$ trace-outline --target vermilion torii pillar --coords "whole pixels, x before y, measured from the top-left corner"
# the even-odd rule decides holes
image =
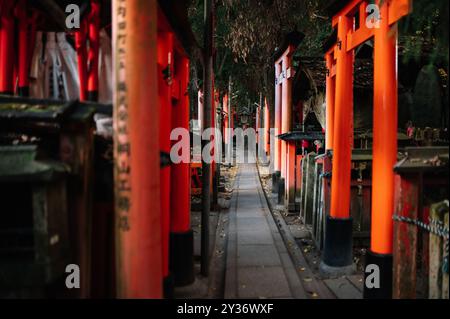
[[[87,52],[86,44],[88,33],[88,23],[84,18],[80,23],[80,28],[75,31],[75,47],[77,54],[78,69],[78,73],[80,85],[80,100],[83,101],[87,100],[87,84],[88,80],[87,59],[88,59]]]
[[[335,45],[334,45],[325,53],[325,58],[327,70],[326,79],[326,116],[325,139],[325,147],[326,155],[323,160],[323,199],[324,197],[323,205],[323,209],[327,217],[330,213],[331,180],[330,178],[332,169],[331,160],[331,153],[333,149],[334,123],[335,97],[336,68],[334,55]]]
[[[171,146],[170,136],[172,128],[172,115],[171,88],[173,81],[173,76],[174,68],[173,64],[174,44],[174,33],[170,30],[166,21],[162,19],[162,14],[158,12],[159,19],[158,20],[158,66],[159,70],[158,75],[158,90],[160,105],[159,119],[160,125],[160,150],[162,154],[170,154]],[[161,194],[160,198],[161,218],[161,228],[162,234],[161,238],[162,248],[162,261],[164,281],[164,295],[168,297],[172,295],[173,279],[169,270],[169,235],[170,225],[171,203],[170,199],[171,189],[171,166],[167,165],[160,168],[160,184]]]
[[[0,0],[0,94],[14,94],[14,30],[15,21],[14,23],[14,11],[13,13],[14,1]]]
[[[272,178],[272,190],[274,193],[278,192],[278,183],[281,176],[281,140],[277,138],[281,131],[281,84],[279,80],[281,72],[281,67],[280,63],[276,62],[275,65],[275,107],[274,136],[274,154],[273,158],[274,162],[274,172]]]
[[[390,0],[376,1],[376,8],[380,16],[375,15],[371,22],[367,11],[368,1],[352,0],[339,3],[333,18],[332,25],[338,28],[338,37],[334,54],[336,58],[335,110],[333,123],[334,127],[332,140],[333,156],[331,208],[327,222],[323,260],[321,270],[336,272],[345,272],[352,268],[352,224],[349,212],[350,188],[351,142],[348,137],[352,135],[350,124],[352,120],[348,102],[351,97],[353,85],[351,80],[353,63],[351,54],[355,48],[370,39],[374,38],[374,87],[373,160],[371,249],[366,260],[367,264],[379,266],[380,274],[380,288],[376,289],[365,288],[364,294],[366,298],[388,298],[392,296],[392,216],[394,209],[394,176],[393,167],[397,159],[397,53],[396,49],[397,33],[396,21],[411,12],[411,0]],[[358,24],[352,22],[359,16]],[[328,80],[326,84],[332,86],[332,82]],[[332,116],[332,112],[327,112],[327,116]]]
[[[269,106],[267,100],[267,98],[265,98],[264,101],[264,134],[265,154],[268,155],[269,155],[270,151],[270,115]]]
[[[90,101],[98,101],[99,79],[99,73],[98,69],[99,65],[100,31],[100,20],[101,8],[99,0],[91,0],[91,11],[89,15],[88,29],[89,47],[87,58],[88,68],[89,66],[87,77],[87,99]]]
[[[18,43],[19,52],[18,65],[18,92],[20,96],[29,96],[29,73],[31,56],[30,55],[30,37],[31,35],[29,31],[30,19],[28,18],[27,7],[27,2],[24,0],[20,0],[16,6],[16,15],[18,19],[19,38]]]
[[[335,46],[333,46],[326,54],[325,56],[327,72],[326,81],[326,112],[325,145],[325,150],[329,151],[333,149],[334,123],[335,97],[335,92],[336,72],[334,54]]]
[[[291,44],[280,59],[282,62],[282,103],[281,101],[282,109],[282,115],[281,134],[288,133],[292,128],[292,82],[294,74],[292,67],[292,55],[295,48]],[[286,180],[287,176],[287,153],[288,147],[286,142],[282,140],[281,143],[281,177]]]
[[[229,132],[229,99],[228,94],[225,94],[223,97],[223,122],[223,131],[222,129],[223,139],[225,144],[228,148],[229,137],[228,136]]]
[[[366,298],[383,298],[392,297],[392,274],[393,228],[394,196],[394,174],[393,167],[397,160],[398,97],[397,56],[397,39],[398,35],[396,21],[401,17],[410,13],[412,8],[412,1],[408,0],[382,1],[380,16],[380,28],[375,29],[374,34],[374,106],[373,129],[373,156],[372,199],[371,247],[367,260],[367,264],[375,264],[380,267],[381,279],[381,290],[375,290],[365,289],[364,294]]]
[[[162,298],[162,249],[160,197],[160,183],[159,179],[160,167],[159,117],[160,109],[158,99],[157,44],[157,1],[135,0],[113,0],[113,17],[114,90],[114,158],[116,237],[116,277],[117,295],[121,298]]]
[[[259,104],[256,109],[255,124],[256,141],[258,148],[261,147],[263,146],[259,144],[260,133],[261,123],[261,107]]]
[[[198,92],[198,99],[197,97],[198,105],[198,121],[200,132],[200,136],[203,129],[203,124],[202,126],[203,120],[203,93],[201,89]]]
[[[275,187],[278,187],[279,203],[286,200],[285,196],[287,189],[286,181],[288,172],[292,174],[292,170],[288,170],[288,165],[295,165],[295,155],[294,158],[294,163],[288,162],[288,142],[278,139],[278,135],[288,133],[292,128],[292,82],[294,74],[292,66],[292,56],[298,44],[298,41],[295,45],[288,42],[284,50],[275,62],[276,77],[275,98],[276,107],[275,124],[276,141],[275,150],[275,164],[279,167],[275,167],[276,181]],[[278,175],[278,169],[280,173]]]
[[[190,217],[190,165],[188,161],[190,160],[190,147],[187,154],[183,154],[187,160],[172,164],[171,171],[171,183],[170,200],[171,204],[170,229],[170,261],[169,265],[173,276],[175,286],[184,286],[192,283],[195,279],[194,275],[193,242],[193,232],[191,228]],[[171,88],[172,114],[172,127],[175,129],[182,128],[189,132],[189,122],[190,114],[188,89],[189,79],[189,62],[184,51],[178,41],[175,47],[174,61],[175,71],[173,84]],[[189,138],[189,136],[183,136],[180,138]]]
[[[98,74],[99,52],[100,12],[101,7],[99,0],[91,0],[91,11],[85,19],[81,21],[80,28],[75,33],[75,47],[77,52],[78,70],[80,85],[80,100],[83,101],[87,100],[92,101],[98,101],[98,95],[99,78]],[[87,40],[89,40],[89,50],[87,44]]]
[[[344,14],[340,14],[332,25],[337,29],[336,64],[335,111],[333,133],[333,159],[330,215],[326,218],[326,232],[325,236],[323,258],[320,268],[322,272],[334,274],[335,272],[344,274],[353,272],[352,245],[352,220],[350,216],[350,192],[351,170],[351,145],[353,113],[353,51],[347,51],[347,34],[351,31],[353,24],[353,18]]]
[[[296,47],[291,44],[283,57],[283,73],[285,74],[282,85],[282,134],[292,131],[292,111],[293,107],[292,100],[292,85],[294,74],[292,63],[292,56]],[[296,147],[295,142],[289,142],[282,140],[282,167],[281,172],[282,180],[284,180],[285,186],[284,188],[285,194],[284,202],[289,211],[295,211],[295,159]]]

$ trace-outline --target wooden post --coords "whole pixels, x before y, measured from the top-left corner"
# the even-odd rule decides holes
[[[302,160],[303,156],[301,155],[296,155],[296,193],[300,196],[301,191],[302,179]]]
[[[323,158],[318,158],[320,159],[315,159],[315,163],[314,174],[315,177],[314,182],[313,195],[314,193],[313,199],[312,216],[313,214],[312,223],[312,230],[313,238],[315,241],[317,247],[321,247],[321,231],[320,233],[321,228],[320,226],[323,220],[321,214],[321,207],[323,206],[322,201],[322,179],[321,177],[323,169]]]
[[[296,157],[296,146],[295,141],[291,141],[287,143],[287,164],[286,171],[287,169],[286,188],[286,198],[285,202],[289,212],[295,212],[295,197],[296,191],[295,178],[296,176],[295,171],[296,165],[295,167]]]
[[[429,238],[429,299],[442,299],[446,294],[448,300],[448,274],[443,269],[444,257],[446,254],[446,240],[442,237],[430,231]],[[447,223],[447,230],[448,228],[448,216],[449,212],[448,207],[448,201],[444,201],[430,206],[430,225],[436,229],[443,226]]]
[[[314,152],[312,152],[307,154],[304,158],[305,164],[305,169],[303,173],[305,174],[303,187],[304,197],[302,202],[303,206],[302,210],[304,219],[304,224],[308,225],[312,225],[313,207],[314,190],[315,178],[315,157],[318,155]]]
[[[417,255],[416,251],[418,243],[418,231],[416,226],[396,220],[394,224],[393,241],[393,298],[398,299],[414,299],[416,294]],[[396,206],[393,212],[397,215],[409,218],[416,220],[419,215],[420,182],[417,176],[405,176],[395,175],[395,182],[396,196],[395,200]]]
[[[136,0],[113,0],[113,7],[114,100],[115,185],[116,223],[116,253],[117,295],[121,298],[162,298],[162,262],[160,192],[160,182],[158,177],[160,172],[159,115],[157,69],[157,5],[156,1]]]
[[[429,299],[437,299],[441,298],[442,292],[442,275],[441,275],[443,251],[442,247],[443,241],[441,237],[435,234],[430,233],[429,244]],[[430,223],[438,224],[443,222],[443,214],[439,210],[437,205],[432,205],[430,212]]]
[[[449,299],[449,274],[448,272],[444,272],[443,274],[442,285],[442,299]],[[444,217],[444,228],[448,230],[449,228],[449,213],[448,210]],[[446,256],[444,255],[448,254],[448,247],[445,247],[445,243],[443,246],[443,255]],[[447,258],[449,258],[448,255]]]

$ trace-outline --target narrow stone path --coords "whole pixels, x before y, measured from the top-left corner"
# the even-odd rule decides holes
[[[239,170],[236,179],[234,191],[229,214],[229,232],[225,286],[225,298],[307,298],[307,297],[284,243],[268,207],[258,177],[257,169],[255,164],[240,164]]]

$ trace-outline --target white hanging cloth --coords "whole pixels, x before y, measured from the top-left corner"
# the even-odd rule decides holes
[[[68,93],[65,86],[62,69],[62,64],[58,49],[54,32],[47,32],[47,40],[45,49],[44,60],[45,83],[44,86],[45,97],[49,99],[66,100]]]
[[[30,70],[30,97],[40,99],[44,99],[45,97],[44,87],[45,79],[45,72],[43,58],[44,60],[43,53],[42,32],[37,32],[36,35],[35,47],[34,47]]]
[[[57,44],[59,59],[61,63],[62,80],[64,84],[64,100],[72,100],[79,99],[80,95],[80,86],[78,72],[78,63],[76,51],[74,49],[67,41],[65,33],[56,33],[57,40]]]
[[[37,32],[36,37],[36,42],[31,63],[30,76],[30,96],[34,98],[45,99],[70,100],[78,99],[80,95],[79,92],[79,86],[78,65],[76,52],[67,41],[65,33],[48,32],[46,35],[46,43],[44,48],[42,32]]]
[[[103,28],[100,32],[100,36],[99,41],[100,41],[99,56],[99,97],[98,101],[101,103],[105,103],[108,104],[112,103],[113,94],[112,90],[113,88],[112,77],[113,79],[112,66],[112,49],[111,40],[106,32]]]

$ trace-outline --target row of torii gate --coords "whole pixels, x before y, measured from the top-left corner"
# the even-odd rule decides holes
[[[113,4],[113,34],[115,86],[115,191],[117,231],[116,253],[117,293],[119,297],[158,298],[163,296],[163,279],[168,277],[170,269],[169,259],[180,276],[193,281],[192,238],[189,213],[189,165],[177,164],[170,167],[160,167],[161,155],[156,149],[166,153],[170,151],[170,127],[189,127],[189,103],[186,92],[188,80],[189,60],[187,55],[156,2],[115,0]],[[365,25],[367,1],[361,0],[335,1],[332,26],[337,29],[337,41],[325,55],[328,70],[326,85],[326,150],[332,152],[332,160],[327,163],[332,173],[329,214],[327,220],[322,269],[346,273],[352,269],[352,221],[350,217],[350,186],[353,109],[353,71],[354,49],[370,39],[374,39],[374,119],[371,247],[367,263],[379,265],[381,274],[381,289],[365,291],[366,297],[391,297],[392,277],[392,219],[394,200],[394,178],[393,167],[397,159],[397,21],[411,12],[411,0],[384,0],[380,2],[380,27],[371,29]],[[275,135],[292,131],[291,95],[293,78],[292,55],[295,47],[291,44],[275,63],[276,88],[275,109]],[[275,172],[285,184],[287,202],[294,200],[291,191],[295,177],[295,146],[276,137],[273,156]],[[264,127],[268,128],[269,110],[266,102]],[[355,28],[355,17],[359,17],[359,28]],[[266,142],[269,133],[265,129]],[[269,152],[267,141],[264,147]],[[176,252],[174,257],[168,251]]]
[[[164,19],[160,19],[156,4],[148,0],[142,8],[127,2],[126,13],[123,9],[125,1],[114,1],[115,59],[116,88],[115,108],[126,113],[116,112],[116,143],[129,143],[136,152],[121,152],[116,146],[116,181],[122,176],[129,187],[122,189],[116,185],[116,215],[125,221],[118,238],[117,259],[118,295],[124,297],[162,297],[161,279],[167,277],[169,260],[168,233],[192,244],[188,207],[189,200],[178,201],[181,190],[184,198],[189,195],[188,166],[179,166],[170,170],[180,172],[169,176],[179,176],[170,183],[165,169],[159,167],[160,155],[153,149],[169,150],[170,145],[168,127],[174,125],[188,127],[188,116],[168,116],[166,111],[171,103],[185,113],[188,103],[185,93],[188,61]],[[329,214],[327,218],[322,267],[325,271],[345,273],[352,270],[352,220],[350,216],[350,191],[351,157],[353,134],[353,73],[354,49],[370,39],[374,40],[374,93],[372,213],[371,247],[367,263],[379,265],[381,276],[381,289],[364,291],[367,298],[392,296],[392,240],[394,193],[394,176],[393,167],[397,160],[397,21],[411,12],[411,0],[385,0],[380,2],[379,28],[368,28],[365,23],[368,16],[366,9],[368,2],[361,0],[335,2],[332,26],[337,29],[337,41],[325,54],[327,66],[326,95],[326,150],[332,152],[332,160],[327,164],[332,173]],[[275,107],[275,136],[292,131],[292,56],[296,46],[290,45],[275,63],[276,88]],[[285,183],[286,203],[293,201],[292,190],[295,177],[295,146],[276,137],[273,157],[275,174]],[[175,90],[166,88],[168,77],[173,76],[171,66],[179,60],[181,64],[174,69],[182,70],[178,76],[182,87]],[[265,102],[264,113],[265,151],[269,152],[268,138],[269,108]],[[148,65],[149,59],[157,61],[161,69],[151,63],[151,72],[139,72],[142,65]],[[150,102],[156,95],[168,106],[156,109]],[[179,208],[171,210],[170,220],[164,217],[169,209],[163,205],[178,202]],[[130,200],[131,207],[121,206],[120,198]],[[182,263],[192,259],[192,253],[180,257]],[[142,25],[148,25],[153,32],[141,32]],[[126,130],[129,123],[140,123],[131,131]],[[179,59],[170,56],[170,52],[179,51]],[[164,79],[154,76],[162,72],[169,76]],[[138,213],[150,209],[155,213],[149,214]],[[152,178],[157,172],[161,172],[159,180]],[[152,112],[142,109],[146,105],[152,108]],[[161,137],[158,139],[148,138],[148,134]],[[168,117],[177,123],[167,124]],[[355,24],[355,17],[359,17],[359,23]],[[155,122],[155,115],[162,127]],[[179,243],[178,250],[185,246]]]
[[[362,0],[350,0],[348,1],[334,1],[329,8],[333,15],[331,26],[337,30],[337,41],[327,48],[325,56],[327,70],[326,81],[326,111],[325,150],[328,155],[324,162],[324,170],[331,173],[331,190],[324,181],[324,193],[327,214],[323,255],[320,269],[327,274],[348,274],[354,271],[352,251],[352,221],[350,209],[351,158],[353,143],[353,83],[354,49],[373,38],[374,50],[373,152],[371,245],[366,260],[366,265],[378,265],[380,272],[381,289],[365,289],[364,293],[366,298],[392,297],[392,261],[393,239],[394,185],[394,166],[397,161],[397,103],[398,97],[397,39],[398,35],[397,22],[412,11],[412,0],[377,1],[379,10],[378,23],[365,24],[373,13],[367,9],[370,2]],[[274,133],[276,137],[292,131],[292,84],[294,76],[292,57],[298,43],[292,42],[275,60],[275,96]],[[298,164],[295,142],[274,138],[273,157],[274,164],[273,185],[280,183],[285,194],[285,204],[286,208],[295,207],[295,197],[296,159]],[[268,115],[268,105],[264,109],[266,123]],[[267,128],[264,132],[267,141]]]

